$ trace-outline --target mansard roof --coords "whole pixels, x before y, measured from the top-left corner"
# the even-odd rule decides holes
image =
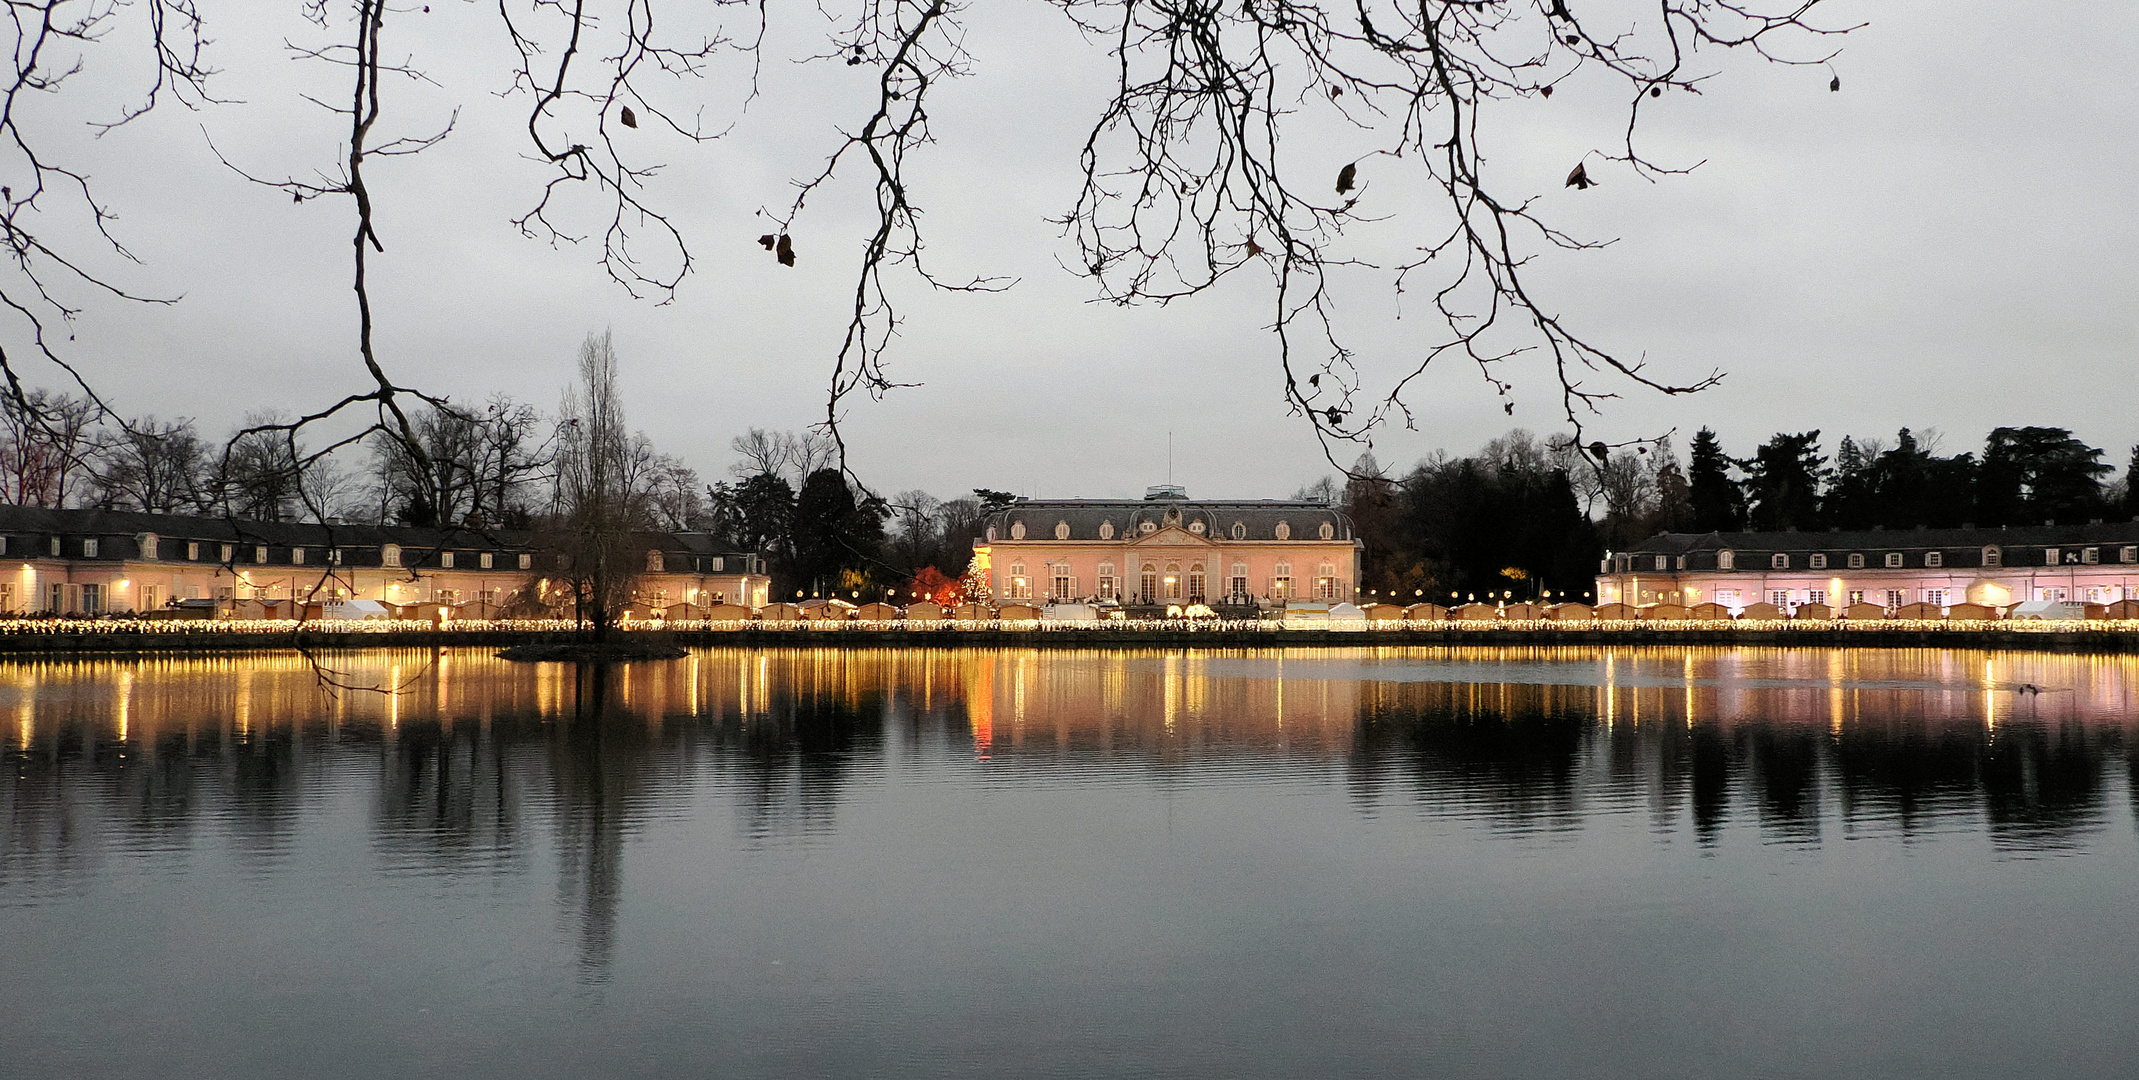
[[[1986,549],[1998,548],[2000,567],[2045,566],[2052,548],[2062,553],[2090,547],[2119,549],[2139,543],[2139,521],[2061,525],[1890,530],[1661,533],[1613,556],[1651,556],[1685,556],[1687,569],[1715,569],[1718,552],[1733,551],[1735,570],[1768,569],[1771,556],[1826,554],[1837,568],[1849,554],[1864,553],[1869,564],[1889,553],[1901,553],[1910,567],[1919,566],[1924,553],[1941,552],[1948,568],[1980,566]],[[1803,567],[1808,564],[1792,560],[1792,566]]]
[[[1130,540],[1141,533],[1144,522],[1163,529],[1173,514],[1183,530],[1200,521],[1207,537],[1231,541],[1235,524],[1241,525],[1246,541],[1276,541],[1278,524],[1287,524],[1292,541],[1317,541],[1321,524],[1332,525],[1334,540],[1349,541],[1355,539],[1352,520],[1340,511],[1319,502],[1270,500],[1189,500],[1168,497],[1145,500],[1021,500],[986,517],[985,525],[995,540],[1009,540],[1015,525],[1023,524],[1027,541],[1055,540],[1057,524],[1068,524],[1068,539],[1077,541]],[[1112,524],[1112,537],[1102,536],[1102,525]]]

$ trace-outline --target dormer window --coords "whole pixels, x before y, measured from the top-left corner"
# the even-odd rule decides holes
[[[155,532],[142,533],[139,538],[140,556],[143,560],[154,561],[159,558],[159,537]]]
[[[1653,568],[1657,571],[1665,571],[1668,567],[1668,557],[1663,555],[1656,555],[1653,560]]]
[[[1157,526],[1154,522],[1148,521],[1143,521],[1139,527],[1139,531],[1144,534],[1149,534],[1156,531]]]
[[[664,560],[663,553],[657,549],[647,551],[646,568],[648,572],[664,572]]]
[[[49,539],[49,551],[50,555],[57,557],[61,555],[62,549],[62,540],[58,537],[53,537]]]
[[[1334,528],[1333,524],[1325,522],[1319,528],[1319,537],[1324,540],[1329,540],[1334,538]]]
[[[518,567],[522,570],[528,570],[532,568],[533,555],[528,553],[523,553],[518,556]]]
[[[481,569],[492,569],[494,564],[494,557],[492,552],[484,552],[479,555],[479,564]]]
[[[1231,531],[1232,538],[1236,540],[1245,540],[1247,533],[1246,527],[1244,523],[1236,521],[1232,526]]]
[[[1100,526],[1098,532],[1099,537],[1103,540],[1110,540],[1114,538],[1115,534],[1115,528],[1110,519],[1106,520]]]
[[[400,567],[402,563],[402,550],[400,546],[395,544],[384,544],[381,550],[381,562],[383,567]]]
[[[1066,540],[1070,538],[1071,532],[1070,527],[1066,521],[1058,521],[1054,530],[1054,535],[1057,540]]]
[[[440,567],[450,569],[455,567],[455,553],[451,551],[444,551],[440,553]]]
[[[1020,540],[1024,539],[1026,531],[1023,521],[1013,522],[1011,529],[1011,539],[1016,540]]]
[[[1884,564],[1886,568],[1902,568],[1904,564],[1904,558],[1902,554],[1898,552],[1890,552],[1885,554],[1884,559]]]
[[[254,553],[254,560],[256,564],[266,564],[269,560],[269,548],[264,545],[256,545]]]
[[[2002,563],[2002,554],[2001,549],[1995,546],[1986,546],[1982,551],[1982,565],[1986,567],[1999,567]]]
[[[84,538],[83,543],[83,557],[88,558],[95,558],[99,556],[100,546],[99,538]]]
[[[1865,565],[1865,556],[1861,553],[1851,553],[1847,559],[1847,566],[1851,569],[1862,569]]]
[[[1206,529],[1205,522],[1198,520],[1191,523],[1189,527],[1190,531],[1199,536],[1204,534]]]
[[[1733,570],[1735,557],[1733,550],[1725,549],[1719,551],[1717,557],[1717,565],[1720,570]]]
[[[1276,525],[1274,531],[1275,538],[1281,540],[1285,540],[1290,538],[1291,529],[1288,522],[1284,521],[1279,521]]]
[[[292,565],[302,565],[304,562],[304,549],[300,548],[293,548],[291,552],[291,561]]]
[[[1789,555],[1785,553],[1776,553],[1771,556],[1771,569],[1788,569],[1790,565]]]
[[[1828,556],[1823,553],[1816,553],[1809,556],[1809,566],[1813,569],[1826,569],[1828,566]]]
[[[1934,551],[1926,553],[1924,565],[1929,568],[1937,568],[1943,566],[1943,553]]]

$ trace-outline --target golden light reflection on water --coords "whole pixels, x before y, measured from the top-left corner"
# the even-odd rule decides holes
[[[2010,719],[2123,721],[2139,712],[2139,657],[2007,652],[1494,646],[1446,649],[1149,650],[704,649],[681,661],[622,665],[610,677],[605,708],[657,724],[672,716],[752,719],[785,699],[831,695],[850,708],[870,694],[899,699],[923,711],[961,710],[977,755],[1035,745],[1104,745],[1184,739],[1221,744],[1256,744],[1275,739],[1341,744],[1363,717],[1398,709],[1476,715],[1562,714],[1593,717],[1605,727],[1747,722],[1817,725],[1834,735],[1863,720],[1937,719],[1994,729]],[[325,689],[318,668],[295,654],[5,663],[18,749],[28,749],[53,723],[89,723],[120,743],[226,724],[238,735],[315,720],[392,728],[415,719],[444,722],[502,714],[556,718],[586,707],[587,676],[568,664],[508,664],[481,650],[409,651],[328,658],[339,682],[401,688],[399,693]]]

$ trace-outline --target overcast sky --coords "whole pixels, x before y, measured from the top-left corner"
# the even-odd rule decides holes
[[[1781,429],[1890,438],[1899,426],[1942,431],[1945,453],[1976,448],[1993,425],[2069,426],[2121,467],[2139,433],[2131,364],[2139,333],[2134,194],[2139,184],[2139,4],[1894,1],[1837,5],[1829,22],[1871,21],[1846,40],[1835,94],[1826,69],[1771,68],[1729,57],[1705,95],[1674,95],[1651,115],[1646,147],[1697,171],[1652,184],[1614,166],[1592,168],[1602,186],[1574,193],[1559,182],[1586,150],[1612,145],[1611,102],[1570,93],[1499,116],[1488,173],[1581,236],[1619,241],[1604,250],[1555,255],[1531,272],[1546,307],[1594,339],[1675,378],[1725,370],[1722,386],[1688,399],[1630,391],[1594,423],[1612,440],[1714,426],[1739,454]],[[442,84],[389,86],[390,134],[414,133],[462,106],[458,129],[436,151],[375,166],[384,255],[373,259],[381,357],[396,376],[470,400],[500,390],[553,409],[587,331],[614,328],[632,423],[713,480],[726,470],[729,439],[750,426],[797,430],[815,421],[845,315],[866,192],[858,170],[797,225],[798,267],[782,270],[757,245],[759,207],[776,206],[865,109],[863,70],[769,63],[762,96],[721,141],[653,143],[669,166],[650,190],[687,232],[701,267],[666,307],[629,299],[577,248],[550,249],[509,227],[542,175],[519,155],[525,100],[495,97],[508,81],[495,8],[443,1],[434,14],[397,16],[387,34]],[[1100,306],[1056,261],[1073,255],[1050,223],[1074,197],[1076,148],[1105,91],[1105,62],[1044,5],[982,0],[966,16],[976,73],[936,92],[936,143],[915,172],[936,267],[948,276],[996,274],[1020,279],[1002,296],[930,296],[904,282],[908,322],[891,358],[895,376],[924,385],[854,405],[846,426],[857,469],[879,491],[921,488],[949,497],[981,485],[1041,497],[1134,495],[1171,474],[1199,497],[1280,497],[1328,470],[1307,424],[1284,411],[1263,283],[1247,280],[1165,310]],[[85,102],[130,78],[116,51],[92,54],[91,89],[35,104],[57,147],[94,175],[139,266],[98,263],[133,292],[184,297],[173,307],[138,307],[90,297],[65,349],[125,413],[191,417],[217,435],[259,406],[298,410],[364,386],[354,351],[346,204],[306,203],[239,181],[208,148],[267,175],[331,168],[343,129],[299,94],[341,95],[336,73],[283,56],[284,27],[226,6],[211,30],[225,103],[195,113],[169,107],[101,141],[73,134]],[[1420,430],[1385,429],[1375,453],[1400,468],[1437,448],[1465,454],[1513,424],[1557,429],[1550,376],[1519,369],[1512,420],[1472,369],[1432,371],[1411,395]],[[1385,278],[1349,282],[1343,317],[1370,372],[1393,373],[1432,331],[1397,313]],[[1295,154],[1340,162],[1376,144],[1304,132]],[[824,26],[798,3],[779,43],[820,47]],[[720,78],[693,89],[715,118],[734,116],[735,84]],[[1371,162],[1367,210],[1403,191]],[[21,331],[2,330],[11,357],[27,355]]]

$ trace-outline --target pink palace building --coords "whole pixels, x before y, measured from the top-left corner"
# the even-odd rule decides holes
[[[1318,502],[1190,500],[1179,486],[1152,487],[1143,500],[1020,500],[990,515],[974,550],[996,601],[1117,601],[1131,605],[1204,604],[1235,607],[1268,607],[1294,600],[1353,601],[1362,549],[1347,515]]]

